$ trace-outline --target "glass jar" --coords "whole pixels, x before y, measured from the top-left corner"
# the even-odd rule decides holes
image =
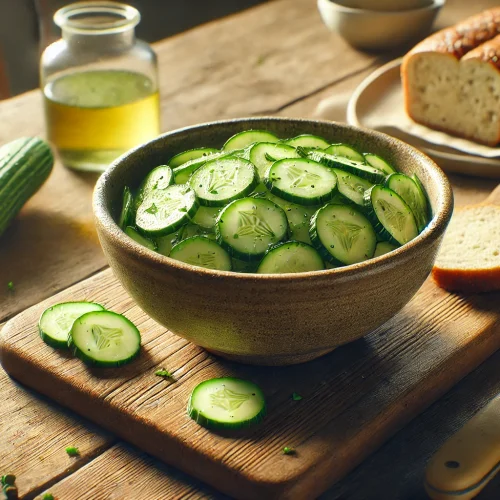
[[[62,162],[67,166],[78,170],[102,171],[115,159],[125,151],[157,136],[160,130],[159,98],[156,55],[147,43],[135,38],[135,26],[140,22],[140,13],[134,8],[124,4],[108,1],[90,1],[71,4],[57,11],[54,16],[54,22],[62,29],[62,38],[46,48],[41,59],[41,85],[44,96],[47,133],[48,139],[57,149]]]

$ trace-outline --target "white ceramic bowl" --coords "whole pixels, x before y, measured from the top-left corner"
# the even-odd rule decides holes
[[[333,32],[339,33],[352,46],[365,50],[374,51],[391,50],[423,38],[428,34],[440,9],[444,6],[445,0],[433,0],[431,5],[415,9],[392,11],[381,11],[361,9],[346,7],[330,0],[317,0],[318,8],[324,23]]]

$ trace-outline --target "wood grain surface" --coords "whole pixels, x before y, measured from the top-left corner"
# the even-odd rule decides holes
[[[210,24],[155,45],[159,58],[163,122],[163,130],[215,118],[212,114],[216,109],[220,118],[231,116],[231,105],[225,107],[204,101],[204,75],[213,70],[202,62],[206,53],[233,54],[239,61],[220,59],[217,71],[221,78],[226,78],[232,68],[240,68],[233,75],[233,86],[226,86],[223,94],[214,92],[215,81],[208,79],[212,89],[207,95],[211,99],[230,103],[234,88],[242,95],[249,96],[247,109],[244,100],[238,104],[241,114],[275,112],[285,116],[314,116],[322,101],[336,94],[347,96],[371,69],[370,64],[380,65],[395,56],[367,56],[348,48],[339,37],[326,31],[316,12],[313,0],[277,0],[271,4]],[[14,223],[8,243],[5,237],[0,240],[0,321],[102,268],[102,253],[92,236],[80,246],[74,226],[88,228],[92,182],[57,165],[48,183],[28,204]],[[73,498],[83,498],[88,484],[78,479],[90,466],[85,464],[113,442],[112,438],[71,413],[15,383],[0,369],[0,395],[11,402],[8,414],[2,413],[0,429],[0,473],[20,467],[21,477],[19,484],[23,499],[32,499],[35,494],[65,475],[66,485],[78,486]],[[448,394],[325,495],[330,500],[425,499],[420,483],[425,461],[441,442],[500,389],[498,366],[499,359],[497,354]],[[0,129],[0,143],[25,135],[44,134],[41,94],[36,91],[0,103],[0,113],[3,125]],[[451,175],[456,204],[479,203],[496,182]],[[475,2],[447,2],[438,19],[437,26],[441,27],[497,4],[497,0],[479,0]],[[259,35],[266,41],[255,43],[252,32],[268,15],[280,22],[279,12],[293,4],[297,18],[307,19],[307,23],[292,23],[277,30],[275,25]],[[266,93],[271,79],[277,87],[290,75],[289,69],[300,63],[311,77],[292,81],[282,85],[289,89],[282,102],[274,95],[273,108],[268,103]],[[140,469],[144,484],[161,480],[165,489],[172,472],[155,461],[144,467],[131,458],[133,464]],[[72,442],[73,430],[76,437],[85,429],[89,440],[82,440],[82,448],[86,450],[84,460],[70,461],[59,449]],[[282,50],[283,38],[293,37],[303,29],[313,34],[302,40],[310,46],[304,49]],[[336,63],[321,67],[321,77],[316,80],[317,58],[310,61],[301,54],[322,51]],[[109,481],[103,479],[101,498],[112,498],[121,478]],[[237,39],[247,47],[241,53],[225,46],[234,32],[247,34]],[[497,480],[481,493],[480,499],[497,500],[500,484]],[[119,499],[150,500],[150,487],[143,497],[138,489]],[[193,498],[205,498],[201,485],[196,494],[186,482],[185,491]],[[183,79],[179,78],[166,63],[181,64]],[[256,70],[247,89],[248,71],[240,71],[244,64]],[[185,42],[200,52],[191,54],[178,50]],[[5,284],[12,279],[17,287],[14,294],[6,290]],[[198,75],[190,85],[183,86],[184,75]],[[53,227],[49,232],[39,230],[36,220]],[[101,460],[93,470],[95,474],[110,463]],[[39,454],[32,454],[33,443],[47,451]],[[348,76],[337,78],[339,64],[343,72]],[[361,70],[351,73],[351,62]],[[367,63],[363,67],[356,65],[360,58]],[[66,486],[62,492],[66,495],[72,490]],[[274,57],[262,55],[263,48]],[[23,432],[23,440],[16,439],[19,432]],[[24,256],[20,266],[17,256]],[[59,214],[68,215],[65,221]]]
[[[148,452],[178,467],[236,498],[312,498],[344,475],[408,421],[484,360],[500,346],[498,295],[466,298],[444,293],[429,280],[405,309],[391,321],[362,340],[341,348],[324,358],[307,364],[284,368],[254,368],[222,361],[166,331],[144,315],[126,294],[108,270],[20,314],[6,325],[2,332],[2,364],[10,375],[103,426]],[[128,366],[110,370],[89,369],[82,363],[45,345],[38,336],[36,322],[43,309],[55,303],[68,300],[92,300],[125,314],[139,327],[143,337],[143,352],[140,358]],[[265,390],[270,412],[264,424],[236,438],[207,431],[186,416],[186,404],[191,390],[201,381],[224,374],[255,380]],[[174,373],[175,383],[157,378],[153,371],[164,365]],[[282,455],[282,446],[294,446],[298,456]],[[298,403],[290,398],[296,391],[305,398]]]

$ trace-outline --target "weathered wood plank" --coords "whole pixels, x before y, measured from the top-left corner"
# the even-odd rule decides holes
[[[57,500],[148,500],[163,499],[208,500],[223,500],[228,498],[196,480],[125,444],[117,445],[106,451],[88,465],[47,489],[44,493],[52,493]],[[41,500],[42,494],[36,499]]]
[[[45,485],[51,484],[87,463],[111,446],[117,440],[113,436],[78,416],[15,382],[0,367],[0,393],[3,401],[0,407],[0,474],[11,472],[17,476],[17,484],[21,498],[38,494],[43,490]],[[81,453],[80,457],[70,458],[65,451],[66,446],[77,446]]]
[[[427,461],[440,446],[469,419],[491,399],[500,392],[500,353],[496,353],[482,365],[425,412],[400,432],[376,453],[321,497],[321,500],[375,500],[379,499],[424,500],[428,499],[423,487],[424,472]],[[497,500],[500,496],[500,474],[477,496],[477,500]]]
[[[362,340],[344,347],[321,359],[301,366],[281,368],[256,368],[224,362],[164,330],[144,315],[122,289],[108,270],[65,291],[11,320],[4,329],[2,364],[13,376],[115,432],[145,450],[232,495],[242,498],[310,498],[340,478],[412,418],[474,368],[500,346],[498,295],[466,298],[448,294],[428,281],[406,308],[391,321]],[[36,332],[36,322],[42,310],[54,302],[85,299],[96,301],[113,310],[124,313],[137,324],[143,335],[144,353],[135,363],[105,373],[88,369],[78,360],[65,357],[42,342]],[[269,415],[263,424],[237,439],[212,433],[198,426],[187,417],[185,408],[190,392],[198,382],[225,374],[253,379],[264,389],[268,397]],[[160,380],[153,374],[156,368],[165,364],[176,375],[176,383]],[[284,456],[281,452],[284,445],[298,448],[297,457]],[[290,394],[295,391],[305,397],[301,402],[291,401]]]

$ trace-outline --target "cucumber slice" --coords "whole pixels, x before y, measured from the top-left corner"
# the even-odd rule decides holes
[[[396,245],[401,245],[406,243],[414,238],[418,235],[418,228],[413,214],[410,208],[398,194],[390,189],[379,185],[375,185],[369,190],[365,192],[365,206],[367,213],[380,237]]]
[[[339,205],[327,205],[317,211],[311,222],[310,234],[312,243],[324,258],[337,265],[347,265],[361,262],[373,257],[377,241],[375,232],[369,220],[357,209],[351,206]]]
[[[219,245],[214,241],[204,236],[193,236],[182,241],[174,246],[171,251],[169,256],[173,259],[195,266],[218,270],[227,271],[231,271],[231,259],[227,252]]]
[[[421,232],[426,226],[428,222],[427,215],[427,200],[424,194],[423,197],[419,188],[413,179],[401,173],[394,173],[388,176],[385,183],[386,187],[390,188],[400,196],[410,208],[415,218],[419,232]]]
[[[385,174],[378,170],[372,167],[356,161],[318,151],[317,151],[307,153],[307,158],[322,164],[331,168],[337,168],[353,174],[364,179],[365,179],[374,184],[384,183]]]
[[[317,251],[311,246],[302,242],[294,241],[290,241],[273,246],[266,254],[257,269],[257,273],[264,274],[271,274],[294,273],[323,270],[324,266],[323,260]]]
[[[419,178],[416,174],[412,174],[411,178],[415,183],[420,194],[419,195],[421,202],[422,207],[426,207],[423,212],[425,216],[425,225],[424,227],[428,224],[431,219],[432,213],[431,209],[425,189]]]
[[[197,159],[215,153],[219,152],[219,150],[212,148],[196,148],[179,153],[172,157],[167,163],[172,169],[181,165],[189,161]]]
[[[193,223],[208,231],[214,230],[215,225],[220,211],[220,207],[210,207],[200,206],[192,219]]]
[[[313,161],[302,158],[296,159],[285,159],[275,162],[269,169],[264,179],[264,183],[270,192],[286,200],[299,204],[309,206],[324,203],[332,199],[337,190],[337,178],[335,174],[331,169]]]
[[[320,207],[318,206],[309,206],[307,207],[292,203],[267,192],[267,199],[268,199],[283,209],[286,215],[288,222],[290,239],[309,244],[311,244],[309,233],[310,222],[313,215]]]
[[[266,199],[256,198],[244,198],[235,201],[224,208],[220,215],[216,228],[217,241],[234,257],[248,261],[261,259],[269,247],[283,240],[287,236],[288,224],[285,212],[278,206]]]
[[[242,158],[229,156],[224,158],[211,161],[206,163],[193,174],[190,179],[189,184],[196,194],[201,205],[222,207],[236,199],[242,198],[251,193],[257,185],[259,181],[257,171],[252,163]]]
[[[119,225],[122,230],[126,228],[128,224],[133,223],[133,207],[134,203],[132,194],[130,188],[127,186],[124,187],[123,195],[122,208],[119,221]]]
[[[197,225],[189,223],[183,226],[175,232],[167,235],[156,238],[157,247],[157,252],[165,256],[169,256],[172,248],[182,241],[193,236],[205,236],[211,239],[215,240],[215,235],[207,233],[204,229]]]
[[[298,158],[299,156],[295,148],[284,144],[278,143],[279,144],[259,142],[250,147],[248,158],[256,167],[260,177],[263,178],[268,169],[275,161],[286,158]]]
[[[348,172],[335,168],[331,170],[337,175],[338,183],[338,191],[345,198],[347,202],[351,202],[360,207],[364,207],[364,192],[372,187],[374,185],[367,180]]]
[[[193,159],[186,162],[178,166],[173,168],[174,180],[176,184],[184,184],[188,182],[191,175],[208,161],[223,157],[228,155],[228,152],[218,151],[217,152]]]
[[[283,141],[283,143],[294,147],[298,147],[298,146],[310,148],[320,149],[324,149],[330,147],[330,143],[323,138],[315,135],[309,134],[303,134],[293,138]]]
[[[258,262],[259,261],[253,262],[243,261],[239,259],[232,258],[232,271],[234,272],[245,273],[255,273],[257,268]]]
[[[141,336],[135,325],[122,315],[109,311],[87,312],[74,321],[69,335],[68,344],[75,356],[79,358],[87,364],[100,367],[113,367],[122,365],[134,359],[140,353]]]
[[[151,250],[156,251],[157,249],[157,243],[152,240],[143,236],[131,226],[126,226],[125,232],[128,236],[138,243],[142,245]]]
[[[364,157],[367,164],[383,172],[387,175],[389,175],[397,171],[387,162],[379,156],[371,153],[364,153]]]
[[[173,184],[173,173],[171,168],[167,166],[160,166],[153,169],[146,177],[140,185],[136,199],[135,208],[137,209],[148,194],[155,190],[162,190]]]
[[[338,143],[340,144],[334,144],[330,145],[326,150],[325,148],[325,153],[346,158],[355,161],[362,163],[365,163],[365,160],[362,154],[352,147],[346,144]]]
[[[377,257],[383,255],[392,251],[399,247],[391,243],[385,241],[381,241],[377,243],[373,257]]]
[[[248,130],[236,134],[227,140],[222,149],[224,151],[230,151],[242,149],[254,143],[260,142],[275,143],[279,142],[279,139],[273,134],[267,131],[263,130]]]
[[[195,213],[198,208],[195,192],[188,185],[172,185],[163,190],[154,190],[147,195],[137,210],[136,217],[136,225],[139,230],[147,235],[161,235],[173,232],[184,224],[188,222]]]
[[[93,311],[103,311],[105,308],[98,304],[89,302],[68,302],[55,305],[48,308],[41,315],[38,326],[40,335],[43,341],[49,345],[56,348],[68,348],[68,337],[74,321],[84,314]]]
[[[194,388],[190,397],[187,410],[189,417],[204,427],[218,429],[240,429],[261,422],[266,413],[266,407],[264,395],[260,388],[253,383],[242,379],[226,377],[212,379],[202,382]]]

